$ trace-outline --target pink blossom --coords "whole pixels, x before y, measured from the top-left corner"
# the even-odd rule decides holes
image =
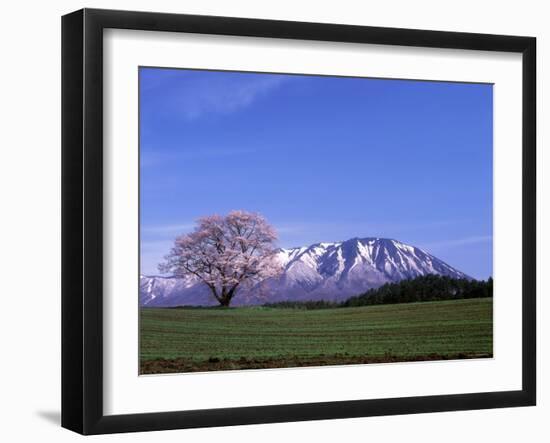
[[[236,210],[224,216],[213,215],[200,218],[193,232],[177,237],[173,247],[159,268],[163,272],[169,272],[178,277],[194,276],[208,286],[216,300],[223,306],[228,306],[238,290],[246,286],[251,286],[268,278],[278,276],[282,270],[275,257],[276,250],[274,244],[277,238],[275,231],[260,214]]]

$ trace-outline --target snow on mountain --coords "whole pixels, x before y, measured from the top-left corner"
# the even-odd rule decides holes
[[[471,278],[423,250],[392,239],[376,238],[355,238],[343,242],[327,243],[320,243],[305,247],[280,249],[277,254],[278,258],[284,269],[281,276],[265,281],[248,293],[236,294],[234,301],[234,305],[253,303],[257,304],[287,300],[320,300],[341,301],[387,283],[413,278],[429,274],[443,275],[455,278]],[[205,286],[193,279],[179,279],[172,277],[152,277],[142,276],[140,283],[140,305],[146,306],[209,305],[216,305]]]
[[[140,275],[140,288],[139,293],[141,306],[168,306],[191,305],[214,305],[214,300],[210,300],[210,292],[204,285],[200,284],[194,279],[184,279],[173,277],[151,276],[146,276]]]

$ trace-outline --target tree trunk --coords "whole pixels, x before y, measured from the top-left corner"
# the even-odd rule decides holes
[[[230,299],[226,301],[226,297],[224,293],[222,292],[223,293],[219,296],[216,287],[212,285],[208,285],[214,297],[218,302],[221,306],[229,306]]]
[[[229,307],[232,296],[231,292],[227,291],[226,287],[222,287],[221,292],[221,294],[219,300],[220,305],[224,307]]]
[[[215,288],[211,288],[212,291],[216,299],[222,307],[229,307],[230,304],[232,299],[235,294],[238,284],[235,284],[232,288],[228,289],[224,287],[222,287],[221,292],[222,293],[218,296],[216,291]]]
[[[230,290],[225,293],[224,299],[225,300],[227,301],[227,304],[222,305],[225,306],[229,306],[230,303],[235,294],[238,284],[235,284]]]

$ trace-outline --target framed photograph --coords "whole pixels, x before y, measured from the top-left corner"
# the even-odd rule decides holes
[[[84,9],[62,17],[62,254],[62,426],[83,434],[93,434],[523,406],[536,404],[536,324],[535,38],[236,18]]]

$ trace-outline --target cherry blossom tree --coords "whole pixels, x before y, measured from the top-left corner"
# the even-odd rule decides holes
[[[268,278],[277,276],[282,270],[275,257],[275,248],[276,232],[261,215],[238,210],[231,212],[225,216],[215,215],[200,218],[194,231],[177,237],[173,247],[159,268],[160,272],[168,272],[178,277],[194,277],[206,285],[221,306],[229,306],[231,301],[240,289],[251,286]]]

